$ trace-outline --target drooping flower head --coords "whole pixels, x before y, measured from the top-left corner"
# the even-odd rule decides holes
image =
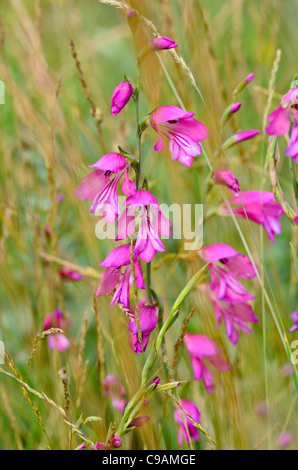
[[[112,98],[111,111],[112,116],[116,116],[126,105],[130,99],[134,92],[134,88],[133,87],[129,81],[124,81],[119,83],[116,87],[113,92]]]
[[[199,410],[196,405],[192,402],[184,399],[180,399],[180,403],[182,407],[185,411],[179,408],[176,408],[174,414],[174,420],[179,424],[178,431],[178,445],[182,446],[184,437],[187,444],[190,445],[189,437],[197,442],[199,439],[199,433],[197,428],[192,421],[188,418],[187,413],[192,419],[192,420],[199,424],[200,420],[201,414]]]
[[[172,235],[170,228],[170,222],[163,214],[156,198],[148,190],[139,190],[132,196],[127,198],[125,202],[126,209],[118,220],[118,233],[115,240],[122,240],[132,235],[135,232],[137,220],[139,223],[139,229],[137,239],[134,250],[134,253],[147,263],[153,259],[157,251],[162,252],[166,250],[160,239],[159,234],[166,236]]]
[[[52,312],[46,316],[44,320],[43,327],[44,331],[54,328],[65,330],[69,328],[70,323],[69,319],[65,318],[65,317],[61,311],[57,309]],[[55,333],[48,335],[48,347],[51,349],[57,349],[62,352],[68,349],[70,345],[68,339],[64,334],[60,333],[54,334]]]
[[[65,267],[62,267],[59,272],[61,279],[65,280],[78,281],[82,280],[83,278],[84,277],[80,274]]]
[[[165,137],[169,139],[169,148],[172,160],[176,160],[189,167],[193,163],[193,158],[201,154],[203,148],[198,144],[209,136],[208,128],[205,125],[193,118],[194,113],[190,112],[186,112],[179,108],[174,106],[163,106],[154,111],[149,118],[148,123],[159,135],[158,141],[155,145],[154,150],[160,152],[165,149],[166,145]]]
[[[125,407],[126,401],[123,395],[125,395],[125,391],[123,387],[120,382],[119,378],[117,376],[110,374],[104,379],[103,384],[103,396],[111,398],[113,407],[120,411],[120,413],[123,413]]]
[[[281,223],[279,219],[283,216],[284,212],[280,204],[274,200],[274,196],[272,192],[258,191],[247,191],[233,197],[229,202],[233,212],[236,217],[248,219],[256,223],[261,224],[266,231],[268,235],[269,240],[274,243],[275,241],[275,234],[281,234]],[[229,216],[231,215],[228,207],[224,203],[220,208],[218,214],[222,216]]]
[[[214,244],[209,246],[204,247],[198,251],[199,256],[206,262],[210,262],[209,266],[211,277],[211,289],[214,296],[218,300],[230,303],[245,302],[254,299],[254,296],[248,293],[247,291],[237,278],[250,279],[256,277],[256,272],[251,262],[247,256],[239,253],[233,248],[225,244]]]
[[[236,177],[230,170],[224,169],[220,169],[215,171],[212,178],[212,182],[215,184],[218,184],[226,186],[233,194],[237,194],[240,190],[240,188],[239,183]]]
[[[157,305],[147,305],[148,301],[145,299],[139,302],[139,313],[138,311],[140,329],[141,331],[142,343],[140,343],[139,336],[139,332],[137,322],[135,309],[133,309],[132,314],[129,323],[129,328],[130,332],[134,335],[134,340],[133,349],[136,354],[139,354],[145,351],[147,347],[151,332],[156,328],[158,321],[158,309]]]
[[[192,364],[194,375],[194,379],[198,381],[203,380],[205,388],[208,394],[212,394],[215,387],[212,374],[206,364],[207,361],[219,371],[224,372],[231,370],[230,366],[221,356],[223,352],[218,347],[216,343],[206,336],[187,333],[185,337],[185,341],[186,347],[191,357]]]
[[[127,196],[133,195],[136,190],[135,184],[129,180],[128,175],[129,164],[126,158],[122,155],[118,153],[110,153],[105,155],[89,168],[96,168],[96,170],[90,173],[82,179],[80,186],[75,190],[74,196],[81,200],[94,200],[90,209],[90,213],[96,213],[100,211],[107,222],[112,223],[117,219],[121,211],[119,207],[117,189],[119,181],[124,177],[122,184],[122,191]]]
[[[131,248],[129,243],[125,245],[122,245],[114,249],[100,265],[106,269],[97,291],[96,296],[102,296],[111,293],[116,288],[114,295],[111,302],[111,306],[116,306],[119,302],[127,312],[130,310],[130,287],[133,283],[133,278],[131,264]],[[135,255],[134,260],[134,264],[137,288],[145,289],[141,265],[139,258]]]

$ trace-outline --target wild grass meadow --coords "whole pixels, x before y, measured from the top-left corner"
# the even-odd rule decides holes
[[[298,83],[297,0],[0,0],[0,195],[0,449],[5,450],[220,450],[293,450],[297,448],[298,278]],[[196,233],[192,244],[189,232]]]

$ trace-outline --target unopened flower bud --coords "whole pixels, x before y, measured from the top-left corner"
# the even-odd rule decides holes
[[[221,122],[224,123],[230,118],[232,114],[236,113],[240,108],[241,107],[241,103],[239,102],[235,102],[237,103],[232,103],[231,105],[226,108],[222,116]]]
[[[244,131],[234,135],[225,141],[222,147],[223,150],[226,150],[235,145],[241,142],[252,139],[253,138],[261,132],[258,130],[250,130],[248,131]]]
[[[159,37],[152,40],[151,41],[151,48],[155,51],[170,49],[178,47],[178,46],[172,39],[165,37]]]
[[[112,441],[112,445],[114,448],[118,448],[121,447],[122,443],[122,439],[120,437],[116,436],[115,436]]]
[[[146,424],[150,419],[150,417],[148,416],[139,416],[141,417],[134,418],[130,423],[128,426],[128,428],[136,427],[140,427]]]
[[[128,23],[133,33],[135,33],[137,29],[139,22],[139,18],[138,14],[135,9],[131,9],[127,11],[127,17]]]
[[[123,81],[115,88],[113,93],[112,98],[111,112],[112,116],[116,116],[126,105],[131,97],[134,91],[133,87],[129,81]]]
[[[240,92],[254,79],[255,75],[256,74],[252,73],[249,75],[243,80],[238,84],[233,92],[233,94],[234,96],[238,94]]]

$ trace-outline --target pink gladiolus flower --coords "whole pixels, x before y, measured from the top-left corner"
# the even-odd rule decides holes
[[[240,190],[239,182],[238,181],[236,177],[231,171],[224,169],[220,169],[216,171],[215,171],[212,178],[214,184],[218,184],[227,186],[230,191],[235,194],[237,194]]]
[[[298,211],[296,215],[294,218],[294,221],[297,225],[298,223]]]
[[[64,330],[69,327],[69,320],[64,317],[63,313],[59,310],[55,310],[49,314],[45,317],[43,327],[44,331],[48,330],[52,328],[56,328]],[[68,349],[70,345],[68,340],[66,336],[61,333],[56,334],[50,334],[48,337],[48,345],[49,349],[57,349],[62,352]]]
[[[122,414],[125,408],[126,402],[125,398],[123,398],[123,395],[125,395],[125,391],[123,387],[120,383],[120,381],[118,377],[114,375],[109,375],[104,379],[103,384],[103,394],[105,397],[109,397],[111,398],[113,407],[120,411]]]
[[[235,196],[229,202],[232,207],[232,211],[236,217],[247,218],[259,224],[262,224],[268,235],[269,240],[274,243],[275,241],[274,235],[281,233],[281,224],[279,219],[284,213],[280,204],[274,200],[274,196],[272,192],[248,191]],[[230,216],[229,210],[224,203],[217,214],[224,216]]]
[[[212,394],[214,390],[214,386],[213,377],[206,365],[206,360],[208,360],[213,367],[222,372],[231,370],[230,365],[221,357],[222,351],[218,348],[217,344],[208,337],[200,335],[186,333],[185,340],[186,347],[191,357],[192,365],[194,373],[194,379],[198,381],[203,378],[205,388],[208,394]]]
[[[122,305],[125,310],[130,311],[130,287],[133,283],[131,264],[130,244],[126,244],[115,248],[100,265],[106,268],[105,272],[97,291],[96,296],[100,296],[108,294],[118,285],[111,302],[111,306],[116,306],[118,302]],[[134,257],[134,264],[137,288],[145,289],[140,261],[138,257]],[[123,272],[120,270],[124,268]]]
[[[142,344],[140,343],[138,333],[139,332],[135,315],[133,311],[133,315],[130,319],[129,324],[129,329],[132,334],[135,335],[135,341],[133,347],[134,353],[139,354],[145,351],[147,347],[151,332],[156,328],[158,321],[158,307],[155,305],[146,305],[147,300],[142,300],[144,301],[139,302],[139,318],[142,340]]]
[[[83,278],[84,277],[80,274],[65,267],[62,267],[59,272],[61,278],[65,280],[78,281],[82,280]]]
[[[215,298],[218,300],[229,303],[245,302],[254,299],[254,296],[248,293],[238,279],[238,277],[245,279],[250,279],[256,277],[255,269],[247,256],[239,253],[233,248],[228,245],[222,244],[215,244],[203,248],[198,251],[199,256],[206,262],[210,262],[209,266],[211,277],[211,289]]]
[[[178,47],[178,46],[172,39],[165,37],[159,37],[152,40],[151,41],[151,48],[155,51],[170,49]]]
[[[270,114],[269,119],[269,124],[266,129],[266,131],[269,135],[280,136],[286,134],[290,131],[291,121],[290,117],[292,116],[297,123],[298,117],[298,110],[297,106],[298,102],[298,88],[296,88],[291,90],[284,96],[280,105]]]
[[[291,318],[292,320],[294,325],[289,329],[289,332],[293,332],[298,330],[298,311],[296,311],[291,314]]]
[[[75,191],[74,196],[81,200],[94,200],[89,212],[94,213],[101,211],[103,216],[108,223],[113,223],[118,217],[121,211],[120,210],[118,202],[117,187],[120,180],[124,177],[122,184],[122,191],[127,196],[133,195],[136,190],[135,184],[128,179],[128,171],[129,165],[127,159],[119,153],[110,153],[105,155],[89,168],[96,168],[96,170],[90,173],[82,179],[80,186]]]
[[[160,152],[165,149],[166,145],[165,137],[169,138],[169,148],[172,160],[177,160],[181,163],[189,167],[193,163],[193,158],[201,154],[202,149],[198,142],[205,140],[210,135],[205,125],[193,118],[194,113],[190,112],[186,112],[179,108],[174,106],[164,106],[159,108],[151,114],[148,123],[159,135],[158,141],[155,145],[154,150]]]
[[[289,133],[291,125],[291,117],[293,118],[294,124],[292,130],[290,139],[285,153],[287,157],[292,157],[297,164],[298,162],[298,88],[296,88],[291,90],[284,96],[280,105],[270,114],[269,119],[269,124],[266,129],[266,131],[269,135],[280,136]]]
[[[138,210],[139,230],[138,235],[134,250],[135,254],[147,263],[153,259],[157,251],[162,252],[166,250],[160,239],[158,234],[165,236],[172,235],[170,228],[170,222],[163,214],[159,206],[157,199],[147,190],[139,190],[132,196],[127,198],[125,205],[127,208],[120,217],[118,223],[118,233],[115,240],[122,240],[130,236],[135,232],[137,212]]]
[[[129,81],[123,81],[115,88],[113,93],[112,98],[111,112],[112,116],[116,116],[126,105],[130,99],[134,91],[133,87]]]
[[[252,330],[248,327],[246,323],[255,323],[259,321],[249,304],[244,302],[230,303],[220,302],[213,296],[208,284],[201,284],[201,287],[212,304],[213,305],[217,322],[217,330],[222,323],[222,319],[224,319],[227,336],[232,344],[237,344],[239,335],[238,329],[247,334],[251,334]]]
[[[189,419],[186,414],[182,409],[176,408],[174,413],[174,417],[175,421],[179,424],[178,433],[178,445],[182,447],[183,441],[183,437],[188,445],[190,445],[189,437],[195,441],[199,441],[199,433],[197,428]],[[180,399],[180,403],[182,407],[195,422],[198,423],[200,422],[201,413],[200,412],[196,405],[192,402],[184,399]]]

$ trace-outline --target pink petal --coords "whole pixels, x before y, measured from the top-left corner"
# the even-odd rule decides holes
[[[112,173],[116,173],[124,170],[127,164],[127,159],[122,155],[118,153],[108,153],[99,159],[95,164],[90,166],[90,168],[96,168],[105,172],[107,171],[111,171]]]
[[[102,190],[106,183],[107,178],[101,170],[97,170],[90,173],[82,179],[80,186],[75,190],[74,196],[81,200],[91,200]]]

